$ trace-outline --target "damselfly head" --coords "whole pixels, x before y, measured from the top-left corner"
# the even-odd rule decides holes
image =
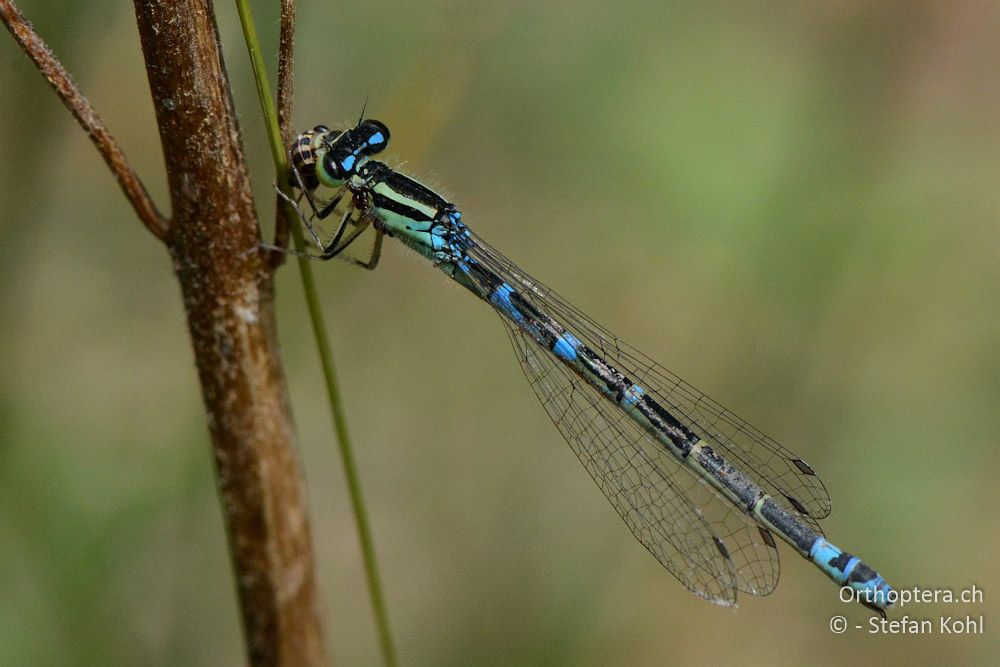
[[[355,174],[358,168],[369,158],[385,149],[390,136],[388,128],[382,122],[372,119],[360,120],[358,125],[346,131],[333,130],[321,125],[302,133],[297,137],[291,153],[292,171],[289,184],[311,191],[322,185],[334,188],[340,187]]]
[[[359,167],[369,158],[385,149],[389,139],[389,129],[378,120],[368,119],[360,121],[357,126],[340,134],[334,138],[324,141],[326,150],[324,154],[318,155],[319,163],[317,174],[319,182],[330,187],[338,187],[351,178]],[[327,138],[331,137],[333,133],[328,133]]]

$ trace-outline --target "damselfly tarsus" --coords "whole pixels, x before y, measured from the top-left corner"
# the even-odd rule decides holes
[[[464,223],[457,207],[424,185],[370,158],[385,148],[389,133],[383,124],[369,120],[341,133],[320,126],[299,136],[292,158],[292,182],[299,187],[311,210],[300,214],[326,259],[340,254],[369,224],[376,230],[376,248],[383,234],[399,239],[498,312],[528,380],[551,419],[638,540],[692,592],[717,604],[734,605],[738,591],[764,596],[774,589],[780,572],[775,533],[839,584],[852,589],[855,598],[881,613],[892,604],[892,589],[876,571],[826,540],[817,522],[831,512],[829,495],[813,469],[803,460],[603,328],[476,236]],[[324,244],[312,228],[314,222],[330,215],[346,192],[352,198],[332,240]],[[341,191],[327,203],[318,202],[314,195],[320,185]],[[356,210],[362,218],[349,239],[341,238],[348,220]]]

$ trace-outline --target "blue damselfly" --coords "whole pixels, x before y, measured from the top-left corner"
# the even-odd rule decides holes
[[[818,524],[832,509],[828,493],[813,469],[803,460],[584,315],[474,234],[464,223],[457,207],[420,183],[371,158],[386,147],[389,132],[381,122],[367,120],[343,133],[320,126],[299,136],[292,154],[292,183],[299,187],[311,210],[300,214],[326,259],[338,255],[370,224],[376,232],[375,252],[365,266],[374,267],[383,234],[398,239],[499,312],[527,379],[558,429],[638,540],[691,591],[715,604],[734,605],[738,591],[764,596],[774,589],[780,573],[775,533],[839,584],[851,588],[856,599],[881,613],[892,604],[891,588],[876,571],[826,540]],[[325,244],[314,231],[313,222],[328,216],[349,192],[350,199],[333,239]],[[315,198],[320,185],[338,193],[326,203]],[[342,236],[349,221],[357,227],[346,240]]]

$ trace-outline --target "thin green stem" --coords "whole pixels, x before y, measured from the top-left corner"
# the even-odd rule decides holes
[[[291,229],[294,244],[299,254],[298,261],[305,297],[323,373],[334,427],[336,434],[360,541],[369,592],[385,664],[396,665],[396,657],[380,580],[376,556],[358,474],[336,377],[333,355],[310,263],[304,255],[305,243],[300,225],[292,224]],[[244,35],[252,65],[268,133],[271,150],[280,186],[287,194],[288,161],[278,122],[278,117],[267,76],[251,11],[247,0],[236,0]],[[286,202],[286,213],[293,218],[296,214]]]

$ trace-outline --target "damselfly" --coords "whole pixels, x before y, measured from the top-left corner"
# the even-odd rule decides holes
[[[779,577],[779,561],[775,533],[863,603],[881,613],[893,603],[892,589],[876,571],[826,540],[817,522],[831,512],[830,496],[813,469],[805,461],[600,326],[482,240],[465,225],[457,207],[422,184],[371,158],[388,144],[388,131],[383,124],[368,120],[343,133],[320,126],[299,136],[292,154],[293,181],[311,208],[302,217],[326,259],[338,255],[370,224],[376,232],[376,250],[366,266],[374,266],[382,234],[397,238],[498,312],[532,388],[558,429],[638,540],[688,589],[714,603],[733,606],[738,591],[763,596],[773,591]],[[322,243],[312,224],[330,214],[347,192],[352,197],[331,242]],[[318,201],[315,194],[320,185],[339,190],[329,202]],[[354,233],[345,240],[342,234],[355,211],[361,214]]]

